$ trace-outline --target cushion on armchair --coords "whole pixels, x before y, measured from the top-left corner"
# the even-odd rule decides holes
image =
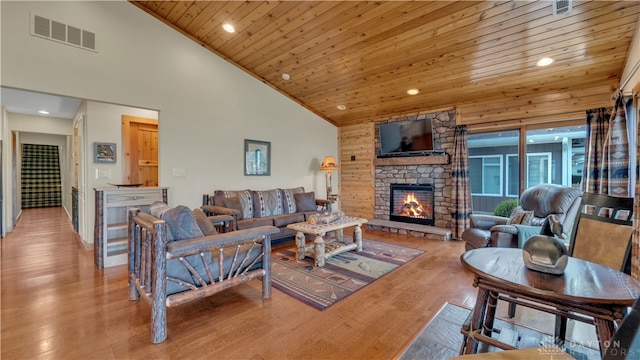
[[[534,215],[534,211],[525,211],[521,206],[517,206],[519,207],[514,208],[509,218],[506,223],[507,224],[531,225]]]
[[[196,222],[205,236],[214,235],[218,233],[215,227],[209,218],[205,214],[202,209],[198,208],[194,208],[192,212],[196,221]]]
[[[179,240],[195,238],[204,236],[204,235],[190,209],[182,204],[175,207],[167,209],[162,215],[161,219],[165,221],[173,237],[173,240]]]
[[[201,237],[205,235],[201,229],[192,210],[182,204],[172,208],[166,204],[161,202],[154,202],[149,209],[149,213],[154,216],[165,221],[167,225],[167,242],[175,241]],[[179,259],[172,259],[167,262],[167,277],[178,279],[187,283],[194,283],[195,280],[190,272],[180,264]],[[192,255],[184,258],[202,277],[207,275],[202,261],[198,255]],[[171,294],[189,289],[186,287],[170,281],[167,284],[167,294]],[[205,256],[205,261],[211,261],[211,256],[208,252]]]
[[[164,220],[167,224],[168,229],[167,240],[170,241],[188,239],[210,235],[217,233],[216,229],[201,209],[196,208],[192,211],[188,207],[181,205],[171,208],[165,203],[157,201],[150,205],[148,213],[157,218]]]

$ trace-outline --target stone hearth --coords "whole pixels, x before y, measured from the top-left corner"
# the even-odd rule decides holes
[[[423,238],[434,240],[450,240],[452,235],[451,230],[439,228],[433,226],[400,222],[376,219],[372,219],[365,224],[365,228],[368,229],[404,235],[409,235],[414,237]]]

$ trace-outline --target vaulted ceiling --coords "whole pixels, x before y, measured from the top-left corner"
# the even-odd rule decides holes
[[[609,104],[612,92],[619,86],[640,11],[640,1],[573,1],[569,12],[555,15],[551,1],[373,1],[130,1],[135,5],[294,100],[333,124],[342,126],[427,111],[456,108],[460,122],[469,124],[568,113]],[[544,56],[553,58],[556,62],[544,68],[535,65]],[[221,26],[226,23],[232,24],[237,31],[228,34]],[[417,95],[407,95],[407,89],[420,89]]]

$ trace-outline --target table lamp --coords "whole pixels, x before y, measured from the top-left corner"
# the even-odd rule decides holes
[[[332,170],[338,170],[338,167],[334,158],[330,156],[326,156],[323,161],[320,167],[320,170],[325,170],[326,172],[326,198],[329,199],[331,195],[332,191],[331,182],[331,174]]]

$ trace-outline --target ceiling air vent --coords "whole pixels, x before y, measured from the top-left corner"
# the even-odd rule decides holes
[[[554,0],[553,3],[553,14],[555,15],[566,14],[572,11],[572,0]]]
[[[95,33],[76,27],[42,17],[43,16],[33,15],[31,20],[31,34],[40,37],[84,49],[96,52],[96,37]]]

